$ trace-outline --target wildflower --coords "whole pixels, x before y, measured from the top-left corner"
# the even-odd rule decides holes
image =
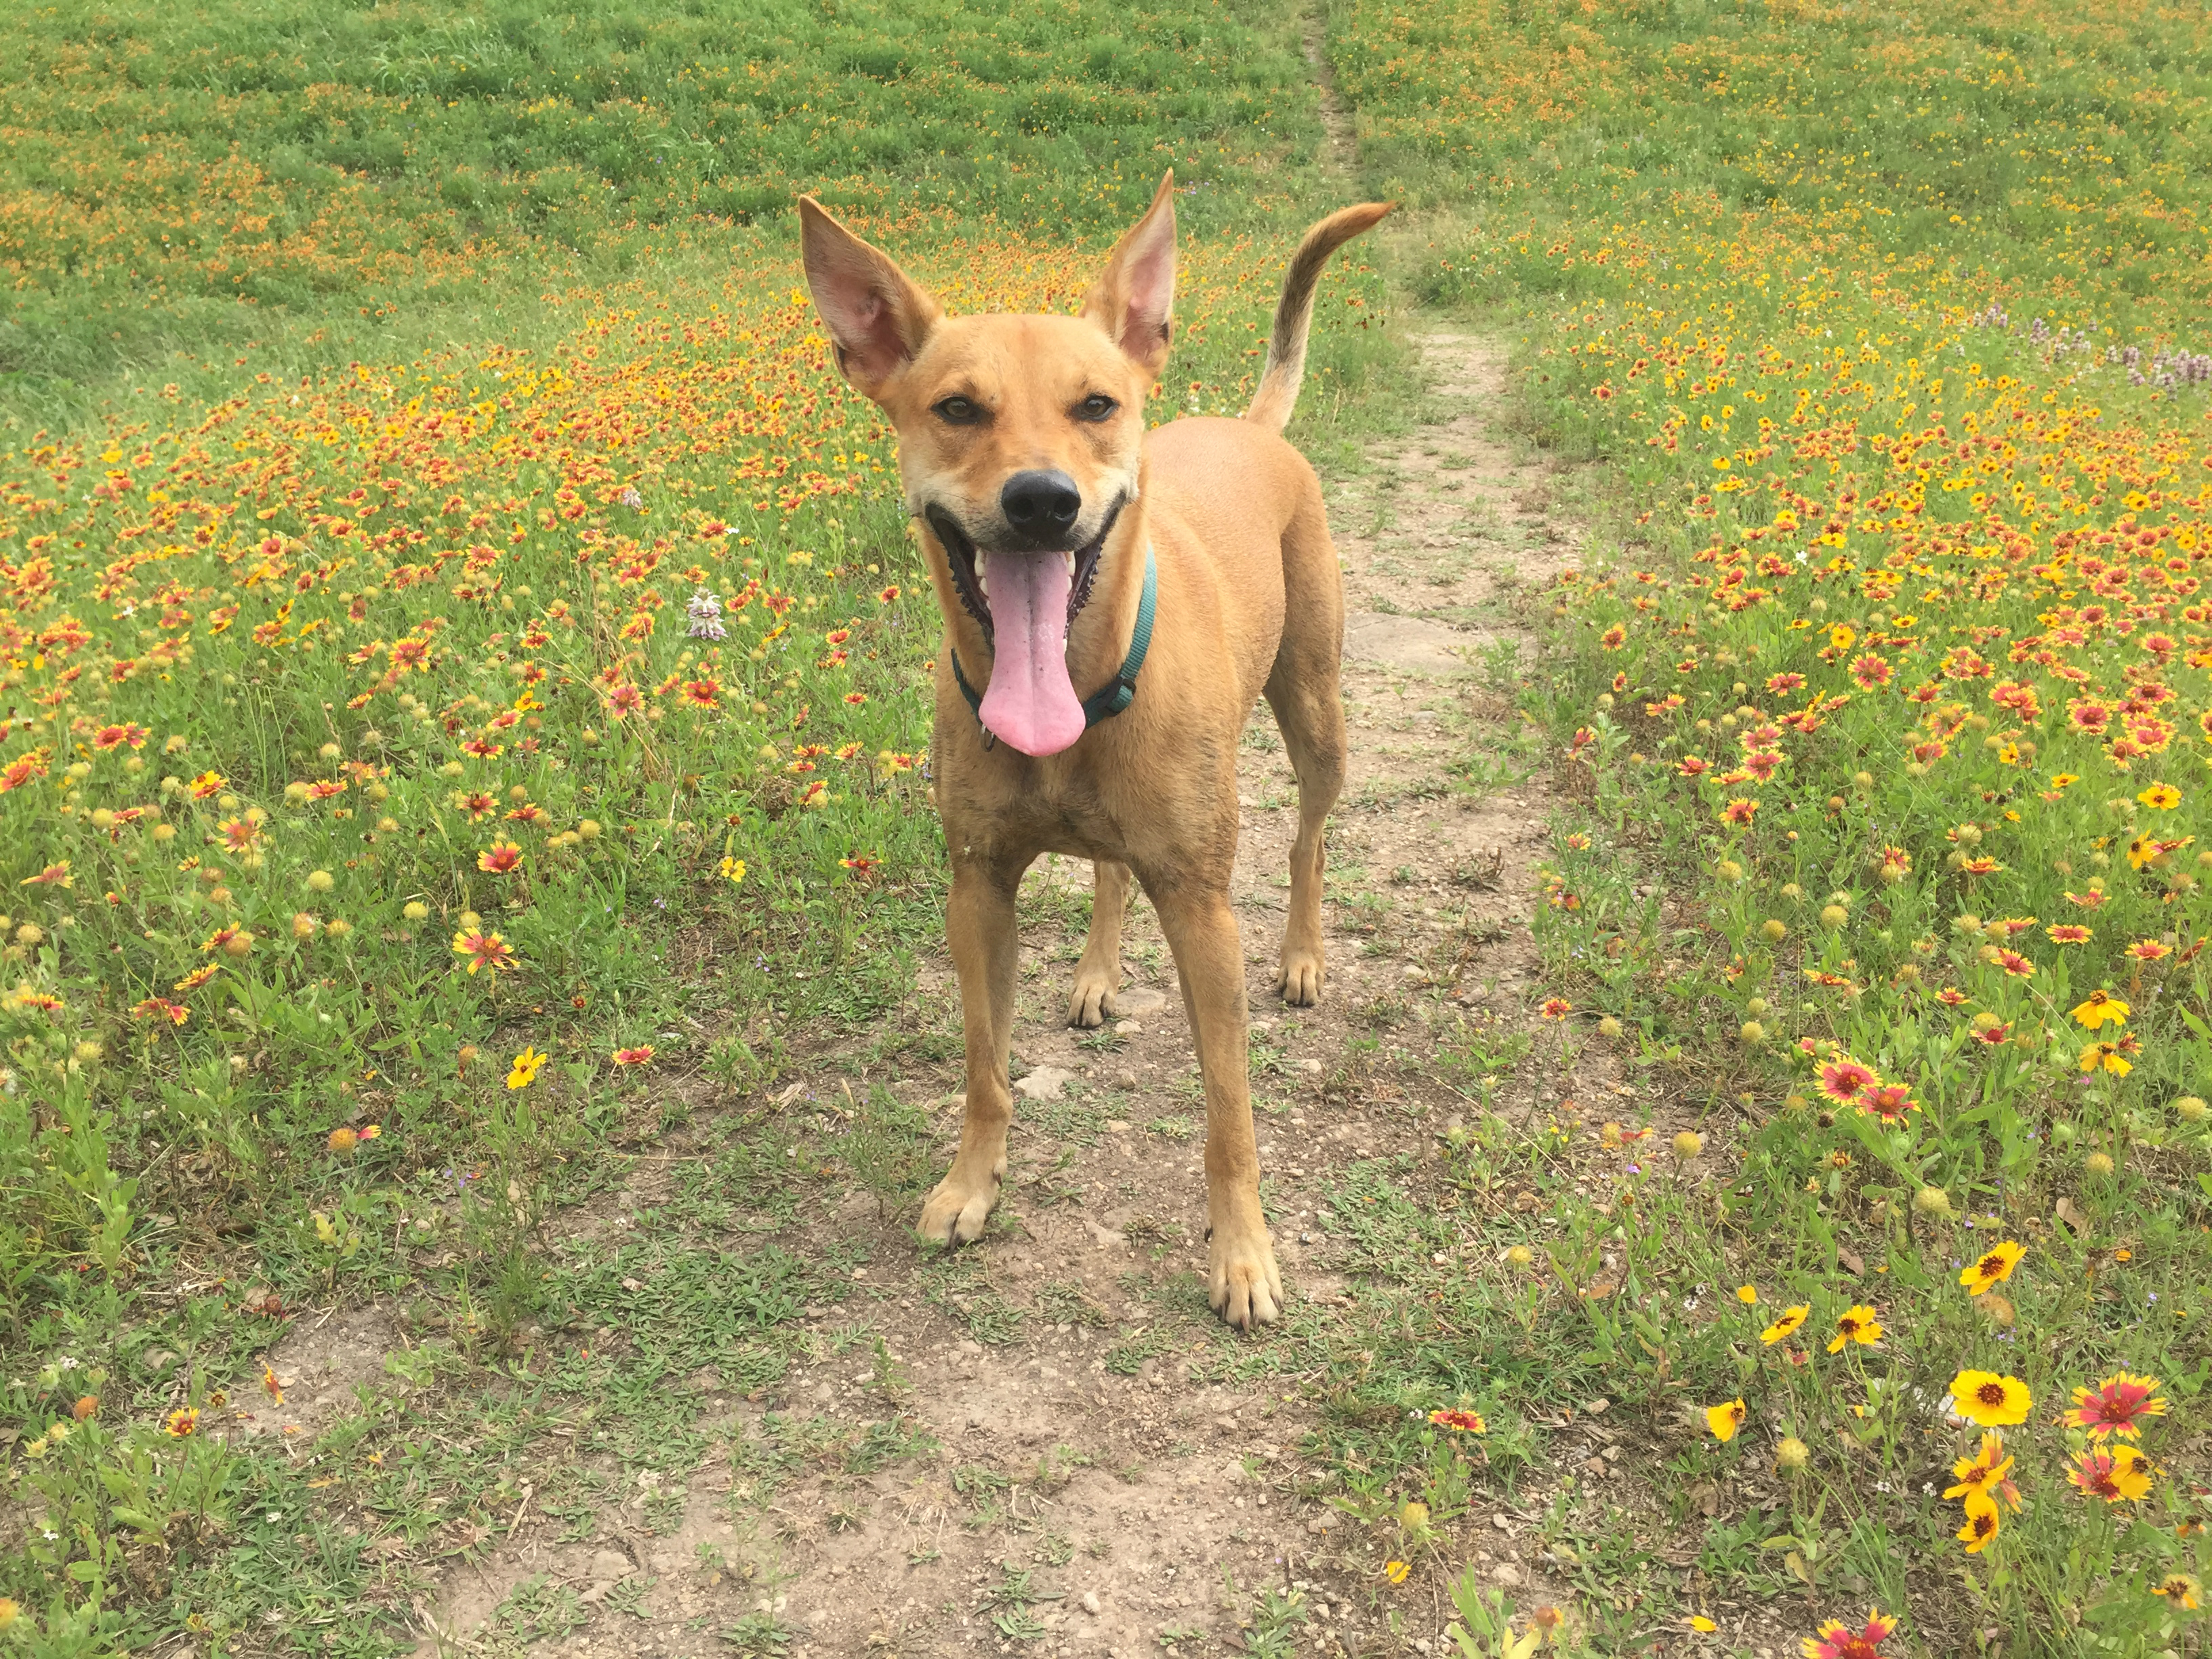
[[[2047,936],[2055,943],[2063,945],[2086,943],[2093,937],[2092,930],[2086,927],[2075,924],[2060,924],[2046,927]]]
[[[1741,827],[1750,825],[1760,803],[1756,798],[1735,798],[1729,799],[1719,812],[1722,820],[1732,825]]]
[[[1572,1004],[1564,998],[1553,997],[1546,1000],[1540,1008],[1540,1013],[1547,1019],[1564,1019],[1572,1010]]]
[[[2071,1011],[2071,1018],[2086,1028],[2095,1031],[2106,1023],[2124,1024],[2131,1012],[2130,1005],[2101,988],[2092,993],[2087,999]]]
[[[1880,1651],[1880,1645],[1896,1630],[1898,1620],[1870,1607],[1865,1626],[1855,1632],[1839,1621],[1829,1620],[1819,1626],[1816,1638],[1803,1638],[1802,1647],[1803,1659],[1887,1659]]]
[[[1718,1626],[1716,1621],[1703,1614],[1690,1615],[1688,1621],[1691,1629],[1700,1635],[1717,1632]]]
[[[2150,1587],[2152,1594],[2166,1598],[2176,1610],[2192,1611],[2199,1608],[2202,1587],[2198,1580],[2186,1573],[2177,1571],[2167,1575],[2158,1583]]]
[[[1991,961],[2009,976],[2024,979],[2033,976],[2036,970],[2033,962],[2015,951],[1998,948],[1991,953]]]
[[[17,1620],[20,1616],[20,1606],[11,1598],[0,1595],[0,1634],[4,1634]]]
[[[1787,1436],[1776,1446],[1776,1465],[1778,1471],[1786,1474],[1793,1474],[1804,1468],[1809,1461],[1809,1447],[1801,1439],[1794,1436]]]
[[[2125,1076],[2133,1069],[2130,1062],[2123,1056],[2119,1045],[2113,1042],[2100,1042],[2089,1044],[2081,1052],[2080,1068],[2083,1073],[2093,1073],[2100,1068],[2117,1076]]]
[[[1759,1299],[1759,1293],[1755,1286],[1748,1283],[1739,1287],[1736,1292],[1738,1301],[1747,1306],[1755,1306]]]
[[[1883,1328],[1876,1316],[1876,1310],[1869,1306],[1855,1304],[1838,1318],[1836,1332],[1827,1346],[1827,1352],[1841,1352],[1848,1344],[1855,1341],[1863,1346],[1870,1346],[1879,1341],[1883,1334]]]
[[[1760,1339],[1763,1344],[1771,1346],[1794,1334],[1806,1322],[1809,1315],[1809,1304],[1797,1304],[1785,1309],[1776,1320],[1761,1333]]]
[[[284,1401],[281,1381],[271,1367],[264,1362],[261,1380],[261,1385],[274,1404],[281,1406]]]
[[[520,1090],[532,1084],[550,1056],[528,1046],[514,1058],[506,1082],[508,1090]]]
[[[2140,1438],[2140,1419],[2165,1414],[2167,1403],[2156,1394],[2160,1382],[2154,1376],[2132,1375],[2122,1370],[2104,1379],[2094,1389],[2078,1386],[2073,1392],[2075,1405],[2061,1419],[2066,1426],[2082,1430],[2099,1441],[2116,1435],[2131,1440]]]
[[[1879,1079],[1874,1072],[1856,1060],[1841,1058],[1820,1068],[1818,1085],[1821,1093],[1839,1104],[1854,1103],[1864,1091],[1879,1084]]]
[[[149,1020],[167,1019],[173,1025],[182,1026],[190,1017],[190,1011],[185,1006],[158,996],[149,996],[133,1006],[132,1012],[137,1018]]]
[[[1909,1112],[1917,1109],[1917,1103],[1911,1099],[1909,1086],[1899,1085],[1879,1085],[1863,1091],[1857,1103],[1862,1111],[1893,1126],[1904,1122]]]
[[[2157,940],[2145,939],[2134,942],[2125,948],[2124,954],[2134,959],[2143,962],[2156,962],[2172,954],[2171,947]]]
[[[358,1141],[356,1132],[349,1127],[342,1126],[331,1132],[327,1143],[329,1151],[341,1155],[349,1153],[355,1150]]]
[[[2019,1378],[1973,1370],[1965,1370],[1956,1375],[1949,1390],[1956,1414],[1984,1427],[2002,1427],[2024,1423],[2033,1404],[2032,1393]]]
[[[1383,1569],[1384,1575],[1389,1583],[1395,1585],[1403,1583],[1410,1574],[1410,1566],[1404,1561],[1394,1559],[1387,1562]]]
[[[2123,1446],[2111,1449],[2098,1448],[2077,1454],[2068,1473],[2069,1481],[2086,1495],[2102,1498],[2109,1504],[2140,1500],[2148,1495],[2151,1485],[2148,1458],[2135,1447]]]
[[[1702,1138],[1692,1131],[1684,1130],[1675,1134],[1670,1144],[1670,1150],[1677,1159],[1686,1163],[1694,1159],[1701,1154],[1703,1150]]]
[[[612,1056],[613,1064],[620,1067],[639,1066],[648,1063],[653,1057],[655,1051],[652,1044],[616,1049]]]
[[[221,970],[216,965],[210,963],[195,969],[172,985],[172,990],[187,994],[204,985]]]
[[[1959,1282],[1968,1288],[1970,1295],[1978,1297],[1996,1285],[2006,1281],[2024,1255],[2024,1247],[2014,1241],[2005,1241],[1992,1247],[1960,1273]]]
[[[191,1437],[198,1431],[201,1413],[198,1407],[185,1407],[173,1410],[167,1415],[163,1425],[164,1432],[173,1438],[182,1439]]]
[[[2136,795],[2136,800],[2155,810],[2171,811],[2181,803],[2182,796],[2179,790],[2163,782],[2154,782]]]
[[[95,1395],[88,1395],[79,1397],[74,1403],[71,1409],[71,1416],[77,1422],[88,1421],[97,1415],[100,1402]]]
[[[191,793],[198,799],[207,799],[219,793],[226,786],[228,780],[219,774],[210,769],[193,778],[188,787]]]
[[[727,629],[721,620],[722,608],[715,595],[703,587],[696,590],[687,605],[687,637],[721,641],[726,637]]]
[[[1486,1424],[1480,1413],[1470,1410],[1456,1408],[1431,1410],[1428,1419],[1431,1424],[1460,1431],[1479,1434],[1486,1433]]]
[[[454,953],[468,957],[467,971],[472,975],[487,965],[497,972],[509,971],[520,964],[514,952],[498,932],[487,932],[480,928],[468,928],[455,933],[451,945]]]
[[[477,861],[477,868],[488,873],[502,874],[511,873],[518,869],[523,859],[523,849],[517,844],[504,841],[496,841],[489,848],[479,854]]]
[[[1744,1401],[1740,1396],[1731,1401],[1705,1408],[1703,1417],[1708,1430],[1719,1443],[1725,1443],[1734,1438],[1746,1419],[1747,1409]]]
[[[2005,1454],[2002,1437],[1993,1432],[1984,1433],[1976,1456],[1954,1462],[1952,1471],[1956,1483],[1943,1492],[1943,1497],[1966,1498],[1977,1492],[1983,1495],[2002,1494],[2010,1508],[2016,1512],[2021,1505],[2017,1488],[2008,1476],[2014,1459]]]
[[[1976,1492],[1966,1495],[1964,1500],[1965,1522],[1954,1535],[1965,1545],[1967,1555],[1980,1553],[1999,1534],[2002,1524],[1998,1509],[1995,1502],[1984,1492]]]
[[[38,873],[20,882],[20,887],[43,884],[58,885],[66,890],[74,888],[70,860],[65,860],[45,867]]]

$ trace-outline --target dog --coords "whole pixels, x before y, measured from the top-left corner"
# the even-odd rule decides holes
[[[1172,173],[1120,242],[1076,315],[948,316],[924,289],[808,197],[799,203],[805,274],[842,375],[884,411],[897,434],[902,482],[943,616],[946,637],[935,669],[934,784],[952,872],[945,926],[963,1003],[967,1099],[960,1148],[919,1221],[923,1239],[955,1246],[981,1235],[1006,1174],[1019,879],[1041,852],[1080,855],[1094,864],[1095,903],[1068,1009],[1071,1025],[1095,1027],[1115,1011],[1122,921],[1133,875],[1152,902],[1174,957],[1204,1077],[1211,1307],[1240,1330],[1277,1318],[1285,1293],[1262,1211],[1249,1092],[1246,968],[1229,888],[1240,825],[1236,771],[1240,735],[1258,696],[1269,702],[1299,785],[1299,816],[1277,989],[1291,1006],[1313,1006],[1323,991],[1323,827],[1345,777],[1346,726],[1340,691],[1344,609],[1341,579],[1316,472],[1280,434],[1298,397],[1317,280],[1330,253],[1391,210],[1384,203],[1345,208],[1310,229],[1288,268],[1256,396],[1243,418],[1188,417],[1147,432],[1143,410],[1169,356],[1176,270]]]

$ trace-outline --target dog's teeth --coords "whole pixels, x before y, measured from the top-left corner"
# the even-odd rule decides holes
[[[1060,556],[1064,560],[1066,572],[1072,579],[1075,568],[1076,559],[1073,551],[1065,551]]]

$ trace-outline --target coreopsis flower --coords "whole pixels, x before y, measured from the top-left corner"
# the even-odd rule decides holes
[[[191,780],[188,787],[194,799],[207,799],[219,793],[227,786],[228,779],[210,769]]]
[[[2142,1419],[2166,1413],[2167,1402],[2157,1395],[2161,1382],[2154,1376],[2132,1375],[2122,1370],[2105,1378],[2094,1388],[2078,1387],[2073,1390],[2074,1407],[2064,1413],[2061,1421],[2100,1440],[2116,1436],[2131,1440],[2140,1438]]]
[[[1881,1644],[1897,1629],[1898,1620],[1870,1607],[1865,1626],[1856,1631],[1838,1620],[1828,1620],[1820,1626],[1816,1636],[1802,1639],[1802,1659],[1888,1659],[1881,1651]]]
[[[2130,1005],[2101,988],[2091,993],[2086,1000],[2072,1010],[2069,1017],[2087,1029],[2096,1030],[2106,1024],[2124,1024],[2131,1012]]]
[[[2136,794],[2136,800],[2154,810],[2169,811],[2179,805],[2183,798],[2180,791],[2165,782],[2154,782]]]
[[[1827,1345],[1827,1352],[1840,1352],[1850,1344],[1854,1342],[1869,1346],[1881,1340],[1884,1331],[1873,1307],[1856,1304],[1838,1316],[1835,1333]]]
[[[2199,1607],[2202,1587],[2198,1580],[2190,1574],[2177,1571],[2168,1574],[2151,1588],[2151,1593],[2166,1599],[2174,1609],[2179,1611],[2194,1611]]]
[[[1983,1427],[2008,1427],[2025,1421],[2033,1402],[2030,1389],[2017,1377],[1966,1369],[1955,1376],[1949,1391],[1956,1414]]]
[[[1761,1343],[1771,1346],[1784,1340],[1794,1334],[1806,1322],[1810,1312],[1809,1304],[1796,1304],[1785,1309],[1772,1323],[1760,1333]]]
[[[1954,1535],[1963,1543],[1966,1554],[1978,1554],[1995,1540],[2002,1527],[1997,1504],[1986,1493],[1979,1491],[1967,1493],[1964,1499],[1964,1522]]]
[[[1971,1295],[1978,1297],[1996,1285],[2008,1279],[2025,1253],[2024,1248],[2014,1241],[2005,1241],[1991,1247],[1960,1273],[1959,1282],[1968,1289]]]
[[[2101,1069],[2117,1076],[2125,1076],[2133,1069],[2119,1044],[2115,1042],[2100,1042],[2087,1044],[2081,1052],[2079,1063],[2081,1071],[2086,1074]]]
[[[1740,1396],[1733,1401],[1705,1408],[1703,1414],[1707,1429],[1719,1443],[1725,1443],[1734,1438],[1746,1420],[1747,1410],[1745,1401]]]
[[[1976,1456],[1954,1462],[1952,1468],[1955,1484],[1944,1491],[1943,1497],[1965,1498],[1977,1492],[1990,1497],[2002,1496],[2015,1513],[2021,1506],[2017,1487],[2008,1476],[2014,1459],[2006,1454],[2002,1437],[1993,1432],[1984,1433]]]
[[[2100,1498],[2110,1504],[2142,1500],[2150,1490],[2150,1468],[2147,1456],[2131,1445],[2110,1448],[2094,1448],[2076,1455],[2068,1472],[2069,1481],[2087,1496]]]
[[[512,1091],[527,1088],[536,1079],[550,1056],[528,1046],[514,1057],[506,1080],[507,1087]]]

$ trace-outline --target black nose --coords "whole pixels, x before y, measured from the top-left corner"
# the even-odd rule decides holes
[[[1038,549],[1056,548],[1065,542],[1081,509],[1081,493],[1073,479],[1058,470],[1029,470],[1010,477],[1002,489],[1001,506],[1006,521],[1018,540]]]

